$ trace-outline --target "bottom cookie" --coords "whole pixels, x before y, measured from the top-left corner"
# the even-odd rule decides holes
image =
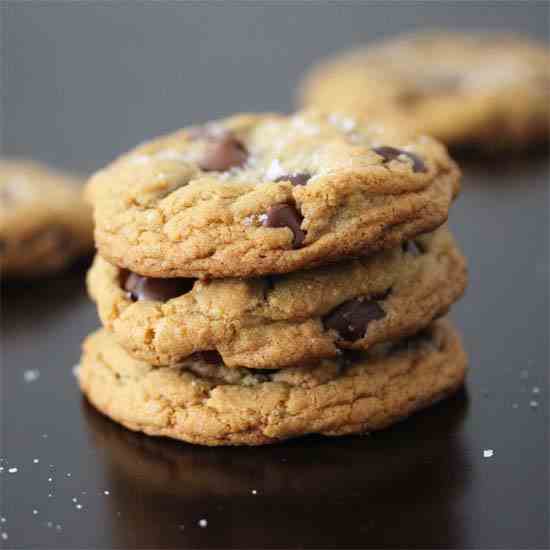
[[[332,436],[373,431],[386,427],[452,393],[463,384],[467,366],[467,359],[457,334],[447,321],[438,321],[425,331],[398,344],[378,345],[366,353],[347,352],[337,359],[324,360],[318,364],[272,371],[228,368],[208,362],[208,355],[190,359],[175,367],[155,367],[131,358],[107,331],[100,330],[87,338],[78,375],[80,387],[91,403],[100,411],[130,429],[157,436],[164,436],[204,445],[261,445],[307,434],[316,433]]]

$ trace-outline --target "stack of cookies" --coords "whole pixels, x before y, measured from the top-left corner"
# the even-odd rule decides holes
[[[459,189],[459,170],[442,145],[428,137],[415,137],[366,121],[311,110],[289,115],[242,115],[177,132],[142,145],[91,177],[86,193],[94,206],[98,255],[88,276],[89,292],[97,304],[104,328],[87,338],[78,375],[81,389],[99,410],[130,429],[207,445],[264,444],[309,433],[332,435],[369,432],[386,426],[452,393],[463,384],[467,361],[456,332],[446,320],[438,320],[463,293],[467,278],[465,261],[445,224],[450,206]]]

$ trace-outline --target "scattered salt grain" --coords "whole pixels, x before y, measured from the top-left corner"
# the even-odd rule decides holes
[[[106,490],[102,492],[104,493],[103,494],[108,496],[109,494],[110,496],[110,491]]]
[[[39,462],[39,460],[40,459],[37,458],[33,459],[33,463],[36,464],[40,463]]]
[[[55,528],[56,528],[57,531],[61,531],[62,530],[62,526],[59,524],[57,524]]]
[[[537,408],[539,404],[538,401],[535,400],[531,400],[529,404],[531,408]]]
[[[50,483],[54,482],[53,481],[53,478],[49,477],[47,481]]]
[[[25,371],[24,372],[23,376],[25,382],[28,383],[36,381],[40,376],[40,371],[36,369],[30,369]]]
[[[2,540],[8,540],[8,534],[6,532],[2,532],[1,535]]]
[[[72,474],[71,473],[67,473],[66,476],[66,477],[70,478]]]
[[[285,172],[278,159],[272,159],[271,163],[266,172],[266,178],[271,181],[274,181],[285,174]]]
[[[206,528],[208,524],[208,521],[205,519],[201,519],[198,523],[201,528]]]
[[[33,515],[37,515],[38,514],[38,510],[35,509],[32,511]]]
[[[483,457],[485,458],[489,458],[493,457],[494,453],[495,452],[491,449],[485,449],[483,452]]]
[[[81,510],[83,508],[82,504],[76,504],[76,509]]]
[[[6,519],[5,517],[1,517],[0,520],[1,523],[6,523]]]
[[[18,472],[18,468],[16,467],[11,467],[13,468],[9,468],[8,471],[11,474],[16,473]]]
[[[540,392],[540,388],[536,386],[535,385],[532,389],[532,393],[535,394],[539,394]]]
[[[257,495],[257,490],[254,489],[250,492],[254,495]]]
[[[46,524],[48,528],[52,528],[53,527],[53,523],[52,521],[48,521]]]

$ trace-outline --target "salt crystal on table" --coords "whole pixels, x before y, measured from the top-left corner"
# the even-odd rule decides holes
[[[31,369],[24,371],[23,378],[24,376],[24,381],[28,383],[36,381],[40,376],[40,371],[36,369]]]

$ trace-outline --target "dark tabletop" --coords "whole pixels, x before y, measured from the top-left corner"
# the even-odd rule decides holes
[[[98,414],[80,397],[71,369],[78,362],[81,339],[98,325],[97,315],[84,290],[85,264],[59,276],[30,283],[5,283],[2,288],[2,363],[0,371],[2,418],[0,544],[7,549],[188,548],[547,548],[549,544],[549,419],[548,415],[549,315],[549,173],[547,156],[537,155],[519,159],[465,160],[463,193],[451,212],[451,225],[470,262],[470,288],[451,315],[463,334],[472,367],[464,392],[386,431],[368,436],[335,439],[309,438],[264,448],[202,448],[131,433]],[[212,116],[238,109],[242,98],[259,98],[250,108],[288,108],[291,100],[281,92],[316,55],[363,38],[358,13],[376,35],[409,28],[407,16],[416,24],[453,24],[507,25],[541,35],[547,27],[546,3],[524,2],[490,12],[478,6],[465,11],[448,2],[396,10],[377,3],[370,10],[346,10],[350,3],[284,12],[271,7],[269,26],[259,8],[243,10],[200,11],[197,4],[178,23],[191,35],[207,19],[214,37],[222,22],[258,44],[257,49],[237,45],[241,83],[229,79],[221,97],[210,88],[203,90],[184,72],[170,81],[180,90],[143,88],[141,68],[150,72],[148,82],[173,74],[159,53],[174,41],[174,12],[150,9],[146,25],[134,11],[83,9],[9,4],[6,40],[9,80],[3,96],[5,151],[23,153],[87,171],[148,135],[206,117],[207,106],[226,102]],[[187,81],[192,102],[203,91],[206,97],[174,118],[175,105],[184,99]],[[218,69],[227,63],[224,47],[204,53]],[[273,50],[271,81],[264,67],[267,47]],[[247,65],[253,87],[242,85]],[[286,34],[281,53],[275,30]],[[101,75],[115,78],[113,86],[97,78]],[[194,54],[182,48],[182,57],[188,62]],[[217,74],[204,70],[203,77],[212,81]],[[149,24],[160,41],[149,39]],[[93,58],[87,48],[93,42],[97,47]],[[121,35],[124,46],[113,49]],[[290,69],[280,70],[282,58]]]

